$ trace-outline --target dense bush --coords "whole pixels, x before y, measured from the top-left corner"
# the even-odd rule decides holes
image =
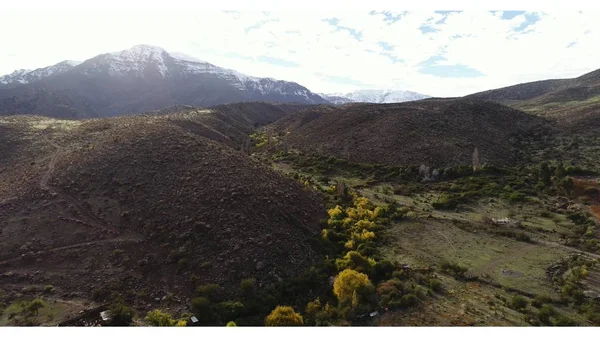
[[[177,322],[170,314],[166,313],[163,312],[157,309],[147,313],[147,315],[145,318],[149,323],[150,325],[155,326],[175,326]]]
[[[121,302],[117,302],[113,304],[109,308],[111,315],[110,325],[121,326],[127,326],[131,324],[134,316],[134,312],[132,308],[128,306]]]
[[[240,283],[240,287],[242,291],[243,294],[247,296],[252,294],[255,290],[256,284],[256,280],[253,278],[245,278],[247,279],[243,279]]]
[[[469,269],[457,263],[453,262],[443,262],[440,267],[444,271],[450,273],[456,277],[464,277],[465,272]]]
[[[244,305],[237,301],[227,301],[219,303],[215,306],[220,318],[224,321],[231,321],[236,319],[241,316],[244,312]]]
[[[511,308],[518,310],[524,309],[528,304],[528,302],[523,296],[517,295],[513,297],[511,301]]]
[[[212,318],[211,302],[206,298],[204,297],[197,297],[193,299],[192,298],[191,305],[192,310],[199,318],[201,317],[206,318],[205,321],[210,321]]]
[[[293,308],[289,306],[277,306],[265,319],[265,326],[299,326],[303,325],[303,319],[301,315],[295,312]]]
[[[223,289],[222,287],[216,284],[204,284],[206,285],[201,285],[197,287],[196,292],[199,296],[204,297],[212,301],[217,301],[222,293]]]
[[[538,295],[532,300],[531,305],[537,308],[539,308],[544,304],[549,304],[553,302],[552,298],[548,296],[544,295]]]
[[[548,304],[543,304],[541,308],[539,309],[538,314],[538,318],[540,321],[542,323],[549,326],[553,325],[551,319],[551,318],[557,314],[555,308]]]
[[[351,269],[370,275],[373,274],[376,263],[374,259],[364,256],[356,251],[349,251],[343,258],[337,259],[335,263],[338,270]]]
[[[433,202],[432,201],[432,206],[436,209],[451,209],[456,208],[456,207],[460,201],[461,200],[454,195],[444,194],[440,196]]]

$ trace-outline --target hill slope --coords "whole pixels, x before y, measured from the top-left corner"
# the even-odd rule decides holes
[[[498,104],[464,99],[428,99],[422,101],[397,104],[376,105],[372,104],[359,104],[337,108],[304,111],[297,115],[292,115],[275,123],[274,127],[279,131],[289,131],[287,138],[289,145],[306,151],[314,151],[359,162],[378,163],[392,165],[426,165],[441,166],[458,164],[471,165],[474,148],[478,147],[481,163],[500,164],[516,163],[519,159],[518,149],[513,143],[515,139],[541,127],[545,124],[541,119]]]
[[[0,150],[7,155],[0,158],[0,267],[6,276],[0,279],[1,288],[9,291],[21,289],[24,284],[53,284],[59,292],[76,297],[89,298],[91,284],[96,289],[117,290],[130,300],[144,306],[144,299],[136,298],[136,293],[143,291],[151,298],[161,298],[170,292],[185,305],[194,288],[193,275],[202,283],[220,283],[229,291],[237,292],[241,278],[254,277],[261,285],[297,274],[320,258],[319,246],[313,241],[320,231],[319,220],[324,216],[321,198],[229,146],[208,139],[226,128],[237,130],[235,125],[222,120],[214,129],[208,121],[221,121],[214,110],[196,111],[159,116],[143,116],[81,121],[64,121],[38,117],[14,117],[0,119]],[[250,117],[254,112],[242,112],[232,119],[242,126],[255,122]],[[235,144],[235,138],[223,132],[221,141]],[[235,109],[235,105],[223,108]]]
[[[595,130],[593,126],[598,125],[600,118],[600,69],[575,78],[539,81],[521,84],[473,94],[466,97],[470,98],[479,99],[503,103],[530,113],[546,117],[557,121],[568,132],[591,132]]]
[[[112,53],[102,54],[78,64],[68,63],[68,67],[53,66],[56,71],[46,71],[45,68],[23,73],[18,73],[0,78],[0,115],[33,114],[62,118],[108,117],[143,112],[179,104],[205,107],[226,103],[256,101],[281,102],[295,102],[313,104],[323,104],[328,102],[297,83],[249,76],[177,53],[170,53],[158,47],[143,45],[138,45],[126,50]],[[39,95],[53,97],[53,99],[38,99]]]

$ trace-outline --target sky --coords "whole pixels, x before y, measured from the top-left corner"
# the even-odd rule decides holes
[[[359,89],[408,90],[439,97],[459,96],[518,83],[551,78],[570,78],[600,68],[600,10],[558,10],[543,12],[470,10],[460,11],[432,11],[340,10],[260,10],[172,9],[70,9],[58,8],[53,10],[6,8],[0,11],[0,32],[16,32],[12,34],[2,33],[0,53],[0,74],[6,74],[18,69],[33,69],[50,65],[68,59],[82,61],[98,54],[126,49],[138,44],[148,44],[162,47],[170,52],[181,52],[219,66],[239,71],[248,75],[294,81],[318,93],[348,92]]]

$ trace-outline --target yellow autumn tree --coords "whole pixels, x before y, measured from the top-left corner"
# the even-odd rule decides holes
[[[352,233],[352,240],[357,241],[364,242],[372,240],[375,238],[375,233],[370,231],[364,230],[364,229],[360,232],[358,232]]]
[[[355,292],[359,289],[365,287],[372,287],[371,281],[369,279],[367,275],[351,269],[346,269],[339,273],[334,282],[333,291],[335,295],[341,303],[347,303],[351,301]]]
[[[299,326],[303,325],[303,319],[301,315],[295,312],[291,306],[277,306],[265,319],[265,326]]]
[[[335,205],[337,206],[333,208],[328,210],[328,212],[330,219],[335,220],[341,220],[343,217],[343,212],[342,208],[338,205]]]

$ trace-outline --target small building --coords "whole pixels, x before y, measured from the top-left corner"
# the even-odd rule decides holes
[[[103,322],[107,322],[111,320],[112,316],[110,310],[107,310],[100,312],[100,316]]]
[[[193,326],[198,325],[199,321],[197,317],[195,316],[191,316],[189,319],[188,325],[191,326]]]

